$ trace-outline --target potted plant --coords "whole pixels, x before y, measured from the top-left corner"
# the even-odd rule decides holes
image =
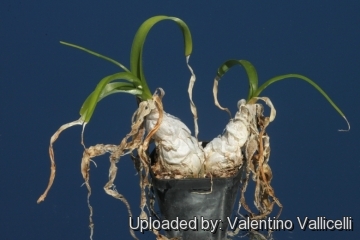
[[[111,62],[120,67],[123,71],[105,77],[100,81],[94,90],[86,99],[81,107],[79,119],[61,126],[50,139],[49,151],[51,164],[51,172],[48,185],[44,193],[38,198],[38,204],[44,200],[53,183],[56,172],[53,145],[62,131],[75,125],[82,125],[81,143],[85,148],[81,163],[81,172],[88,190],[88,205],[90,212],[90,239],[93,235],[94,225],[92,220],[93,210],[90,204],[91,187],[89,183],[91,158],[110,152],[109,180],[104,187],[106,193],[124,202],[128,210],[129,217],[132,217],[129,203],[116,189],[114,183],[117,172],[117,164],[121,156],[130,154],[140,177],[141,199],[141,210],[140,219],[150,221],[149,214],[156,218],[154,207],[155,194],[162,216],[161,221],[169,221],[179,218],[197,225],[199,221],[221,219],[214,228],[183,231],[176,231],[172,229],[166,233],[167,237],[161,234],[158,228],[151,229],[158,239],[176,238],[191,239],[225,239],[228,234],[227,229],[229,223],[223,218],[230,217],[237,194],[241,194],[239,203],[248,213],[248,218],[252,220],[263,219],[271,213],[275,204],[282,208],[271,186],[272,173],[268,162],[270,154],[270,142],[265,130],[277,113],[269,98],[258,96],[266,87],[274,82],[289,78],[300,78],[315,87],[346,120],[345,116],[320,87],[307,77],[297,74],[280,75],[267,81],[259,87],[256,70],[250,62],[243,60],[228,60],[219,67],[213,89],[215,105],[230,114],[230,120],[222,134],[209,142],[198,141],[197,110],[192,98],[192,90],[196,77],[188,62],[192,50],[192,42],[189,28],[181,19],[167,16],[155,16],[145,21],[137,31],[131,48],[130,69],[114,60],[79,46],[64,42],[62,44],[80,49]],[[173,20],[182,31],[184,39],[186,62],[191,74],[188,91],[191,111],[194,117],[195,132],[193,136],[186,125],[163,109],[162,100],[165,93],[160,87],[152,94],[147,84],[143,70],[142,59],[143,46],[148,33],[153,26],[163,20]],[[86,147],[83,140],[83,136],[86,124],[90,121],[98,102],[113,93],[129,93],[136,97],[138,106],[132,118],[131,129],[118,145],[112,144],[98,144],[94,146]],[[217,99],[218,83],[222,76],[232,67],[238,65],[244,67],[249,79],[249,93],[247,99],[238,101],[238,110],[233,118],[228,109],[221,107]],[[254,201],[257,212],[253,212],[246,203],[244,194],[250,177],[255,181],[255,190]],[[256,101],[262,100],[271,108],[270,117],[264,117],[263,106]],[[156,144],[154,151],[150,154],[149,145],[152,141]],[[136,239],[133,229],[130,227],[131,235]],[[250,230],[252,235],[258,232]],[[133,153],[137,149],[137,156]]]

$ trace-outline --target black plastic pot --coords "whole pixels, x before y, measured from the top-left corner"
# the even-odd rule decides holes
[[[239,187],[242,170],[232,177],[224,178],[212,178],[213,183],[211,192],[211,178],[183,179],[157,179],[151,170],[152,183],[156,198],[160,209],[162,220],[166,219],[167,221],[175,220],[174,224],[184,219],[188,224],[191,219],[192,225],[189,227],[194,227],[194,218],[197,223],[197,230],[190,229],[186,230],[165,230],[168,238],[179,237],[184,240],[221,240],[226,239],[228,226],[228,218],[231,218]],[[209,229],[201,228],[206,226],[209,220],[221,220],[215,231],[211,232],[211,224]],[[154,151],[151,156],[154,162]]]

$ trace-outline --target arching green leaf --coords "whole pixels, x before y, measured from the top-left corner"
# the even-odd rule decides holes
[[[192,43],[191,34],[189,29],[185,22],[180,19],[175,17],[161,16],[156,16],[150,18],[143,23],[138,30],[134,38],[132,46],[130,60],[131,68],[131,72],[137,77],[141,80],[143,88],[143,96],[142,98],[146,99],[151,98],[152,95],[149,89],[143,72],[142,57],[143,48],[146,37],[151,28],[157,23],[163,20],[171,20],[177,23],[181,30],[183,34],[184,41],[185,47],[185,55],[187,56],[191,54],[192,50]]]
[[[84,122],[89,122],[92,115],[98,102],[103,98],[113,93],[118,92],[124,92],[129,93],[133,95],[138,95],[142,93],[141,86],[137,88],[132,82],[140,81],[132,74],[127,72],[123,72],[119,73],[116,73],[112,75],[108,76],[104,78],[100,81],[95,89],[88,97],[85,101],[82,107],[81,106],[80,114]],[[118,82],[115,84],[109,85],[111,81],[115,81],[116,80],[125,80],[130,81],[130,83],[122,82]]]
[[[315,82],[308,78],[302,75],[298,74],[285,74],[287,75],[282,75],[274,77],[270,79],[261,85],[253,95],[252,97],[258,97],[263,90],[271,84],[281,80],[292,78],[297,78],[305,81],[311,85],[320,92],[333,107],[340,115],[344,118],[348,125],[348,130],[350,130],[350,126],[348,121],[344,114],[330,98]]]
[[[250,99],[253,94],[257,89],[258,83],[258,78],[257,73],[255,68],[249,61],[243,60],[230,59],[225,62],[218,68],[217,76],[218,82],[222,76],[231,68],[236,65],[243,66],[247,74],[249,81],[249,90],[248,99]]]

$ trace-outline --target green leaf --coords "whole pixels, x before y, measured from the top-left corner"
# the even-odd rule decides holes
[[[302,75],[298,74],[285,74],[287,75],[282,75],[274,77],[270,79],[261,85],[256,91],[253,95],[252,97],[258,97],[263,90],[271,84],[276,82],[282,80],[290,78],[297,78],[305,81],[310,84],[322,94],[326,99],[333,107],[346,121],[348,125],[348,130],[350,130],[350,126],[348,121],[343,113],[337,106],[330,98],[315,82],[308,78]]]
[[[91,118],[97,104],[100,100],[109,95],[118,92],[124,92],[129,93],[133,95],[139,96],[142,92],[141,87],[136,88],[136,87],[133,83],[119,82],[115,84],[111,84],[110,81],[121,80],[126,80],[132,82],[138,82],[139,80],[132,74],[128,72],[120,72],[106,77],[101,80],[98,84],[94,91],[90,94],[81,107],[80,112],[81,117],[86,123],[90,121]]]
[[[240,60],[230,59],[232,60],[228,60],[221,65],[218,69],[217,74],[217,80],[218,82],[222,76],[231,68],[236,65],[243,66],[247,74],[249,81],[249,89],[248,100],[252,97],[254,92],[257,90],[258,82],[258,78],[256,70],[254,66],[249,62],[245,60]]]
[[[80,46],[73,44],[62,41],[60,41],[60,43],[65,45],[79,49],[89,53],[90,54],[94,55],[98,57],[106,60],[118,66],[124,70],[124,71],[129,72],[130,72],[125,66],[118,62],[117,61],[105,56],[90,50]]]
[[[143,23],[138,30],[134,38],[132,46],[130,60],[131,68],[131,72],[137,77],[141,80],[143,88],[143,98],[148,99],[152,97],[152,95],[148,87],[143,71],[142,55],[144,43],[147,35],[151,28],[157,23],[163,20],[170,20],[175,21],[181,30],[183,34],[184,41],[185,47],[185,55],[187,56],[191,54],[192,50],[192,43],[191,34],[189,29],[185,22],[180,19],[175,17],[161,16],[156,16],[150,18]]]
[[[99,98],[99,101],[109,95],[116,93],[127,93],[138,96],[142,94],[142,90],[137,88],[132,84],[123,82],[116,82],[112,83],[108,83],[103,90]]]
[[[109,95],[116,93],[127,93],[138,96],[142,94],[141,90],[136,88],[133,84],[129,83],[121,82],[116,82],[112,83],[108,83],[105,87],[101,93],[99,97],[98,102]],[[82,106],[80,111],[80,115],[82,115],[86,113],[88,107],[89,102],[95,91],[93,91],[86,99]]]

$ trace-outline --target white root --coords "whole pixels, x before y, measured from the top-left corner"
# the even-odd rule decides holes
[[[233,119],[227,124],[223,134],[215,138],[205,146],[204,150],[205,154],[205,162],[206,172],[219,173],[223,171],[223,170],[236,169],[241,166],[243,162],[243,158],[241,150],[243,146],[246,142],[249,136],[250,130],[250,126],[251,116],[248,108],[249,108],[246,104],[245,100],[240,100],[238,104],[238,111]]]
[[[187,126],[177,118],[163,111],[163,118],[160,126],[153,136],[157,148],[158,160],[162,166],[164,171],[169,172],[175,172],[180,175],[187,176],[191,175],[195,177],[198,175],[204,162],[204,154],[201,146],[195,137],[191,136],[191,132]],[[148,132],[153,129],[159,117],[159,113],[158,109],[153,109],[146,118],[146,128]]]
[[[251,135],[259,136],[258,123],[258,116],[262,116],[263,107],[259,104],[253,102],[248,103],[243,99],[238,102],[238,111],[226,126],[223,134],[215,138],[207,144],[205,148],[202,148],[196,138],[191,136],[191,132],[187,126],[177,118],[169,114],[162,110],[163,116],[162,122],[157,130],[152,137],[155,142],[157,149],[157,159],[162,173],[168,173],[174,177],[178,176],[183,177],[205,177],[200,174],[204,168],[206,174],[209,173],[215,176],[226,176],[227,171],[239,169],[243,164],[243,152],[246,152],[246,144]],[[148,133],[153,129],[159,118],[159,109],[152,107],[149,113],[146,117],[146,129]],[[270,121],[274,120],[276,112],[271,102],[268,98],[257,98],[256,100],[263,100],[271,107]],[[161,90],[161,95],[165,93]]]
[[[229,121],[222,135],[215,138],[205,146],[204,150],[205,154],[205,163],[206,173],[212,173],[218,176],[222,176],[225,171],[232,169],[237,169],[241,167],[243,163],[243,156],[242,152],[246,152],[248,145],[247,143],[252,135],[259,137],[258,122],[258,118],[262,116],[263,106],[254,102],[257,100],[262,100],[269,106],[271,110],[269,122],[273,121],[276,115],[276,111],[269,98],[263,97],[261,98],[255,98],[248,103],[243,99],[238,102],[238,110],[234,118]],[[229,111],[226,109],[219,106],[220,109]]]

